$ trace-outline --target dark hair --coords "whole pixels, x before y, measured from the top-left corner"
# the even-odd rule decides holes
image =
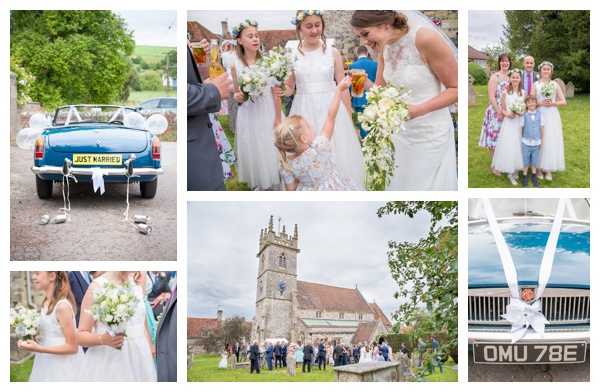
[[[66,299],[70,303],[73,309],[74,314],[78,313],[77,312],[77,307],[74,296],[71,290],[68,277],[68,273],[65,271],[47,271],[49,274],[54,273],[56,277],[53,295],[53,297],[50,301],[47,297],[44,300],[44,302],[48,301],[47,305],[48,309],[47,314],[51,314],[59,300]]]
[[[509,69],[513,68],[512,67],[512,62],[510,56],[506,53],[501,53],[498,58],[498,72],[501,68],[500,63],[504,58],[507,58],[509,62]]]
[[[366,46],[362,45],[360,46],[358,46],[356,50],[357,55],[366,54],[368,53],[368,50]]]
[[[373,27],[388,23],[394,28],[401,30],[408,29],[408,19],[404,14],[394,11],[389,10],[385,11],[365,10],[359,10],[354,12],[349,22],[352,27],[364,28],[367,27]]]
[[[325,31],[325,23],[324,19],[322,15],[321,15],[314,14],[309,16],[319,16],[321,20],[322,26],[321,40],[323,41],[322,48],[324,54],[327,46],[326,42]],[[302,54],[304,55],[301,48],[303,39],[302,40],[302,35],[300,31],[301,25],[304,21],[304,18],[303,20],[297,23],[296,26],[296,34],[299,41],[298,47],[298,51]],[[300,13],[304,12],[304,10],[298,10],[296,14],[297,15]]]
[[[245,66],[249,66],[248,65],[245,59],[245,48],[241,45],[239,41],[238,40],[238,44],[235,47],[235,51],[237,56],[240,60]],[[247,27],[242,27],[237,36],[236,41],[241,38],[242,33],[245,29],[249,27],[253,27],[258,30],[256,26],[251,25]],[[259,49],[256,53],[256,58],[255,60],[261,59],[262,55],[260,50]],[[241,70],[237,71],[241,74]]]

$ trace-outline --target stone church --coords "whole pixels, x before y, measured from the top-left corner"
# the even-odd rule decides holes
[[[368,303],[357,288],[344,288],[309,282],[299,281],[297,277],[298,254],[300,250],[298,244],[298,228],[296,224],[293,235],[287,235],[285,225],[279,234],[275,232],[273,226],[273,217],[271,215],[268,228],[261,230],[259,241],[258,262],[258,271],[255,315],[253,321],[251,335],[251,340],[279,339],[284,338],[290,341],[311,341],[322,338],[337,339],[347,343],[356,343],[360,341],[373,341],[381,332],[390,332],[391,324],[379,307],[374,303]]]

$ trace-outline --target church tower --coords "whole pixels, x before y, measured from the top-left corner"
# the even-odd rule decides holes
[[[253,321],[251,339],[261,341],[268,338],[285,338],[289,340],[295,338],[296,320],[292,299],[297,290],[297,255],[300,251],[298,247],[298,229],[296,224],[293,236],[287,234],[284,225],[280,233],[275,232],[273,226],[273,217],[271,215],[268,228],[262,229],[259,237],[258,268],[255,315]]]

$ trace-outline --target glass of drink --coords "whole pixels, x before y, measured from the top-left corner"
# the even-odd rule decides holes
[[[198,66],[203,67],[207,67],[208,65],[207,55],[205,51],[199,42],[193,42],[191,45],[193,49],[193,52],[194,58]]]
[[[354,69],[352,73],[352,97],[359,98],[363,97],[364,91],[364,83],[367,75],[365,69]]]

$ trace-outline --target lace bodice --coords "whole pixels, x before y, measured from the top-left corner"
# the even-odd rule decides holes
[[[297,59],[294,65],[294,71],[297,87],[306,85],[324,83],[334,82],[334,61],[331,47],[327,46],[325,53],[323,51],[321,47],[312,51],[307,51],[303,50],[303,55],[296,49],[293,50],[293,54]],[[335,83],[332,88],[335,89]]]
[[[40,335],[42,343],[45,345],[52,339],[64,339],[64,335],[61,328],[60,324],[56,318],[56,311],[60,303],[66,303],[71,309],[73,320],[75,326],[75,316],[73,313],[73,309],[70,303],[65,299],[63,299],[57,302],[53,310],[50,314],[46,314],[48,309],[47,306],[44,306],[41,311],[41,333]]]
[[[135,312],[131,319],[126,323],[127,330],[129,331],[130,328],[143,329],[146,315],[145,305],[143,299],[143,291],[140,285],[136,284],[134,280],[130,277],[129,279],[134,288],[135,295],[138,299],[138,301]],[[96,333],[103,333],[108,330],[108,326],[98,321],[96,321],[95,325]],[[102,287],[103,284],[108,282],[108,280],[102,276],[94,280],[96,282]],[[128,333],[128,337],[129,336],[133,337],[132,334]],[[136,336],[139,331],[135,331]]]
[[[387,45],[384,49],[384,60],[385,66],[383,75],[385,82],[390,82],[397,87],[404,86],[406,92],[412,89],[412,94],[410,99],[410,103],[415,104],[421,103],[431,99],[441,93],[443,87],[441,83],[421,56],[415,45],[415,39],[419,30],[418,26],[412,28],[403,36],[394,43]]]

